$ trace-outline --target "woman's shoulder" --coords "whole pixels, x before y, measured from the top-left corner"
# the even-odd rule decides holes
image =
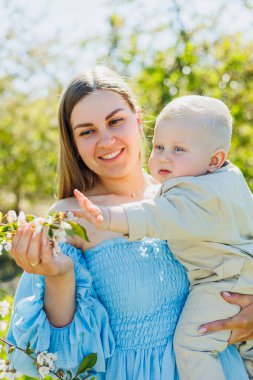
[[[79,208],[77,201],[74,197],[71,197],[59,200],[58,200],[50,207],[49,212],[56,211],[70,211],[68,210]]]

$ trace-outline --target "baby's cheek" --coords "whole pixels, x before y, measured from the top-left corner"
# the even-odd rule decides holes
[[[148,165],[150,173],[153,176],[155,176],[156,172],[158,168],[158,163],[156,158],[152,153],[149,159],[148,164]]]

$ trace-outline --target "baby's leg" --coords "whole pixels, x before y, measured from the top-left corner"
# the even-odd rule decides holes
[[[225,282],[202,284],[193,287],[188,297],[177,326],[174,338],[174,347],[176,356],[176,360],[179,373],[180,380],[225,380],[225,376],[217,353],[224,351],[227,346],[227,342],[230,336],[230,331],[224,331],[207,334],[199,334],[198,330],[201,324],[218,319],[224,319],[232,316],[238,313],[240,309],[237,305],[233,305],[226,302],[219,293],[223,290],[230,290],[229,284]]]

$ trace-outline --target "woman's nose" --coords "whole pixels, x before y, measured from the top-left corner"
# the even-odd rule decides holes
[[[112,146],[115,142],[115,137],[109,133],[106,133],[102,134],[98,142],[98,147],[101,148],[106,148]]]

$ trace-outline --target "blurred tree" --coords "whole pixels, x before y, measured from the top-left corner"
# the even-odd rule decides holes
[[[33,201],[42,200],[53,196],[55,184],[55,173],[58,147],[56,111],[56,105],[61,86],[56,74],[56,69],[52,70],[53,65],[57,66],[57,56],[54,52],[54,48],[57,44],[56,39],[50,40],[39,40],[31,33],[32,25],[25,16],[24,9],[14,7],[12,1],[4,1],[6,17],[1,27],[0,42],[0,94],[1,98],[0,109],[0,201],[0,210],[11,208],[19,211],[23,200]],[[47,82],[45,87],[45,77]]]
[[[56,115],[56,103],[61,87],[54,70],[52,70],[52,65],[57,66],[57,57],[53,52],[56,41],[38,41],[31,32],[33,26],[28,23],[23,10],[12,6],[12,1],[4,1],[1,5],[5,6],[6,16],[1,24],[0,37],[0,94],[1,98],[0,109],[0,211],[11,209],[18,211],[25,205],[26,211],[32,211],[35,203],[41,204],[45,199],[51,198],[52,203],[55,187],[56,166],[58,147],[58,139]],[[0,282],[9,280],[21,271],[7,255],[0,257]],[[47,78],[47,85],[45,86],[44,78]]]

